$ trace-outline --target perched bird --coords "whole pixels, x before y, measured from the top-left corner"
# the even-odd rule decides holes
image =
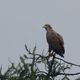
[[[44,28],[46,28],[44,29],[48,32],[46,32],[46,36],[49,47],[48,51],[50,55],[51,53],[52,52],[61,56],[62,57],[64,57],[65,50],[64,47],[64,42],[62,36],[58,33],[52,29],[51,25],[47,24],[46,24],[42,27]]]

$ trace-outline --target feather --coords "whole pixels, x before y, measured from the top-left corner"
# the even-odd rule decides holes
[[[59,33],[55,32],[49,24],[45,24],[44,27],[46,30],[47,31],[46,36],[49,47],[48,52],[54,51],[52,52],[54,52],[62,57],[64,57],[64,55],[63,55],[65,52],[64,45],[64,41],[62,37]]]

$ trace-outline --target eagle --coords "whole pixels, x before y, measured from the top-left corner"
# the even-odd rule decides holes
[[[64,45],[64,41],[62,36],[54,30],[53,29],[50,24],[46,24],[42,27],[45,28],[46,32],[46,38],[49,46],[48,53],[49,51],[49,55],[53,53],[56,54],[61,55],[59,56],[64,57],[65,50]]]

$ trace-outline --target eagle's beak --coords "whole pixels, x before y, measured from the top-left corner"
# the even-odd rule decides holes
[[[42,28],[46,28],[45,24]]]

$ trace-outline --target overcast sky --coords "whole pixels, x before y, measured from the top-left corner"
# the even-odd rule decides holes
[[[29,48],[33,48],[35,45],[36,43],[37,47],[37,49],[40,53],[44,48],[47,53],[48,44],[47,46],[46,37],[46,33],[44,29],[42,29],[42,26],[46,23],[48,23],[52,25],[54,30],[58,32],[62,35],[64,39],[66,52],[65,53],[65,60],[67,60],[77,64],[80,64],[80,0],[0,0],[0,67],[2,64],[4,70],[9,64],[8,57],[11,61],[16,62],[20,61],[19,60],[19,56],[24,54],[26,52],[24,47],[25,43],[27,44]],[[78,71],[78,70],[79,69],[75,70]]]

